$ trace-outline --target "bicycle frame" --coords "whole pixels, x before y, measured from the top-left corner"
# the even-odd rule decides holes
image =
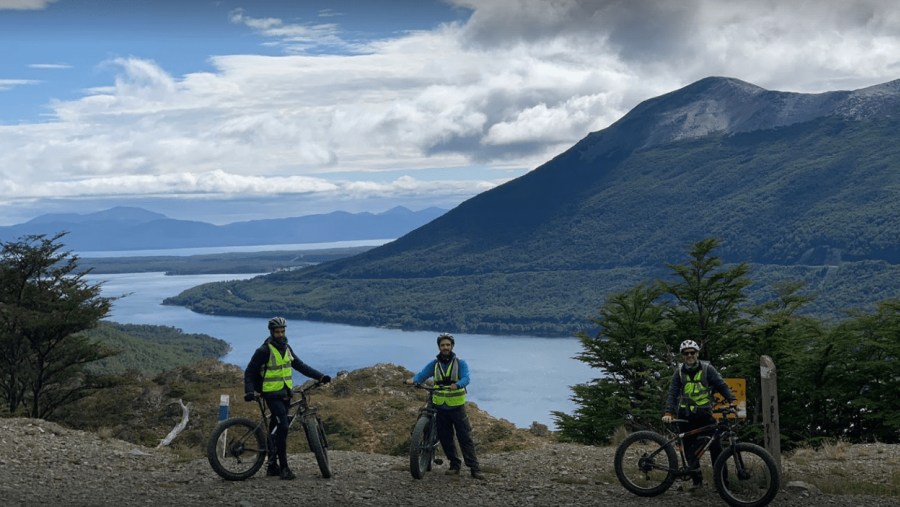
[[[671,445],[677,442],[676,448],[678,449],[681,463],[681,467],[674,472],[679,476],[682,477],[691,475],[687,463],[687,459],[684,441],[685,438],[697,435],[704,435],[712,431],[704,445],[696,451],[696,456],[698,460],[708,451],[715,441],[722,441],[727,439],[729,445],[733,445],[735,442],[734,432],[728,419],[724,417],[723,421],[714,423],[685,432],[675,433],[675,436],[670,439],[666,442],[666,446]],[[685,420],[681,419],[677,419],[672,422],[688,422]]]
[[[270,463],[275,459],[274,433],[278,427],[271,422],[272,415],[264,398],[255,396],[260,415],[258,419],[239,417],[233,417],[219,423],[213,431],[207,444],[207,458],[214,471],[227,480],[244,480],[255,475],[268,456]],[[324,428],[316,407],[310,407],[308,393],[324,384],[316,382],[307,387],[293,389],[292,394],[297,393],[300,398],[288,402],[287,414],[289,430],[298,418],[305,432],[310,451],[314,454],[323,478],[330,478],[332,474],[327,454],[327,442]]]
[[[663,453],[665,448],[670,446],[677,449],[681,467],[675,470],[655,464],[653,468],[670,472],[683,479],[690,477],[691,472],[687,464],[687,457],[685,453],[684,438],[704,434],[711,433],[705,444],[695,452],[698,460],[709,450],[715,441],[726,442],[730,445],[734,445],[737,440],[733,426],[734,418],[723,417],[722,420],[685,432],[674,432],[667,428],[666,432],[673,436],[647,456],[647,461],[652,463],[659,454]],[[683,423],[689,421],[682,419],[675,419],[672,423]],[[717,412],[726,414],[728,409],[721,409]],[[742,468],[742,463],[738,460],[737,466]]]
[[[317,417],[318,407],[310,407],[308,393],[324,385],[317,382],[305,388],[293,388],[292,393],[300,395],[300,398],[290,403],[288,408],[289,430],[293,429],[295,420],[299,419],[304,420],[313,417]],[[276,430],[276,426],[269,427],[271,415],[268,406],[263,397],[257,395],[256,400],[261,413],[260,424],[256,427],[262,427],[266,428],[268,452],[272,452],[272,444],[273,435]]]
[[[728,504],[737,507],[764,507],[777,496],[780,479],[778,467],[773,457],[763,448],[754,444],[740,441],[737,428],[738,421],[727,416],[734,413],[732,408],[713,410],[726,416],[723,420],[712,422],[701,427],[677,433],[667,427],[665,436],[652,429],[635,431],[629,435],[617,446],[614,462],[617,477],[624,488],[639,496],[650,497],[660,495],[670,488],[675,480],[693,478],[696,482],[698,469],[689,467],[689,463],[697,467],[701,457],[715,445],[722,442],[724,448],[712,465],[712,477],[718,494]],[[702,437],[707,439],[694,448],[696,462],[691,455],[689,462],[683,439]],[[677,419],[673,422],[686,423],[685,419]]]

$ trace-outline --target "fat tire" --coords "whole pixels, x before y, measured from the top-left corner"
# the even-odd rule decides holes
[[[332,473],[327,453],[327,441],[324,435],[324,427],[317,418],[307,418],[303,423],[309,447],[315,456],[320,472],[323,478],[327,479],[332,477]]]
[[[660,434],[650,431],[638,431],[625,438],[617,448],[614,459],[614,468],[619,481],[625,489],[636,495],[643,497],[653,497],[661,494],[668,490],[676,479],[676,471],[678,467],[678,457],[672,445],[666,445],[667,439]],[[647,448],[650,453],[661,447],[663,452],[655,456],[654,460],[658,466],[656,473],[659,480],[655,480],[644,485],[636,483],[631,477],[640,471],[637,456],[628,456],[630,448],[634,453],[633,447],[642,442],[650,442],[656,445]]]
[[[776,462],[769,452],[757,445],[751,443],[741,442],[724,450],[713,465],[713,472],[715,487],[721,497],[725,502],[734,507],[762,507],[767,505],[777,496],[780,486],[780,474]],[[767,475],[768,485],[761,497],[752,499],[743,499],[737,498],[732,490],[725,482],[723,472],[729,461],[734,459],[735,452],[740,456],[753,455],[757,457],[764,463],[765,467],[759,471]],[[730,482],[736,478],[730,478]]]
[[[410,472],[413,478],[418,479],[422,479],[426,471],[430,470],[430,465],[432,460],[433,448],[430,437],[428,434],[431,422],[428,417],[422,416],[417,420],[412,432],[410,440],[409,454],[410,462]]]
[[[232,418],[219,423],[210,436],[207,446],[207,458],[214,471],[224,479],[232,481],[241,481],[252,477],[262,466],[267,454],[267,436],[263,427],[256,421],[244,418]],[[228,455],[220,454],[220,451]]]

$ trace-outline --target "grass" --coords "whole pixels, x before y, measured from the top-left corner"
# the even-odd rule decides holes
[[[806,447],[797,449],[785,459],[784,484],[793,481],[801,481],[811,484],[826,494],[841,495],[870,495],[900,498],[900,463],[897,459],[885,456],[885,450],[878,446],[852,445],[845,441],[825,442],[817,448]],[[873,470],[862,475],[859,470]]]

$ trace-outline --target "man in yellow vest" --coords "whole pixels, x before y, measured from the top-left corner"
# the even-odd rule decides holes
[[[435,359],[431,361],[416,375],[407,381],[408,385],[415,383],[421,384],[433,376],[435,387],[445,386],[445,390],[433,391],[432,400],[437,410],[436,423],[438,435],[442,448],[450,463],[450,467],[446,474],[459,475],[462,462],[458,456],[454,439],[454,432],[459,443],[465,465],[470,468],[470,473],[473,478],[481,480],[485,478],[480,469],[476,455],[471,426],[465,408],[466,387],[470,381],[468,365],[465,361],[457,357],[453,350],[455,343],[454,337],[446,332],[438,336],[437,341],[439,353]]]
[[[712,412],[713,402],[713,393],[717,392],[732,404],[736,403],[736,398],[717,370],[707,361],[700,361],[697,356],[700,350],[699,344],[692,340],[684,340],[679,347],[684,361],[678,367],[673,375],[662,421],[666,423],[674,422],[677,402],[678,406],[677,412],[678,418],[688,421],[679,424],[679,432],[686,432],[715,422]],[[702,475],[696,452],[704,445],[704,435],[696,435],[684,438],[685,456],[689,466],[695,470],[692,475],[693,489],[702,486]],[[720,442],[713,441],[710,448],[710,457],[713,463],[722,451]]]
[[[292,394],[292,372],[294,368],[305,376],[327,383],[332,379],[307,365],[298,358],[288,344],[286,333],[286,320],[281,317],[274,317],[267,322],[270,335],[254,353],[244,373],[245,401],[254,401],[259,392],[268,406],[271,415],[269,431],[274,433],[275,452],[270,449],[266,476],[278,476],[285,480],[292,480],[296,477],[288,466],[286,446],[289,424],[288,411]]]

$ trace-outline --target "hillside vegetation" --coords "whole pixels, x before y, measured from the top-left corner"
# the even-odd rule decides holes
[[[226,341],[203,334],[187,334],[174,327],[149,325],[123,324],[103,321],[96,328],[83,332],[88,338],[109,348],[115,354],[92,363],[89,368],[93,372],[99,374],[123,374],[129,372],[137,372],[141,375],[154,376],[176,367],[193,363],[203,358],[218,358],[228,353],[232,349]]]
[[[151,376],[135,375],[119,385],[68,407],[59,419],[69,426],[147,446],[156,446],[183,417],[180,402],[190,406],[190,423],[170,446],[186,456],[200,457],[204,455],[208,437],[217,423],[221,396],[228,395],[230,402],[230,415],[259,419],[257,404],[243,402],[243,369],[211,358],[206,358]],[[349,372],[340,372],[330,385],[311,394],[314,405],[319,407],[331,449],[402,455],[408,452],[410,431],[424,400],[422,392],[402,384],[414,374],[398,365],[381,364]],[[550,433],[546,427],[537,423],[529,430],[517,428],[511,422],[493,417],[471,403],[468,412],[479,441],[479,448],[486,452],[533,448],[549,443]],[[296,434],[290,440],[290,453],[307,451],[305,440]]]
[[[446,214],[392,242],[361,254],[299,270],[245,281],[212,284],[189,290],[166,301],[203,313],[259,316],[275,311],[294,318],[418,329],[439,329],[459,332],[572,336],[579,330],[610,293],[653,277],[690,244],[712,236],[721,240],[721,256],[728,265],[745,262],[753,266],[752,279],[763,284],[803,279],[816,299],[803,311],[838,319],[852,309],[872,309],[877,302],[900,292],[900,244],[900,170],[900,146],[895,141],[900,124],[897,86],[885,86],[882,94],[835,92],[825,97],[762,91],[727,79],[711,78],[642,104],[611,127],[592,134],[562,154],[528,174],[468,200]],[[752,294],[762,302],[767,289],[761,286]]]

